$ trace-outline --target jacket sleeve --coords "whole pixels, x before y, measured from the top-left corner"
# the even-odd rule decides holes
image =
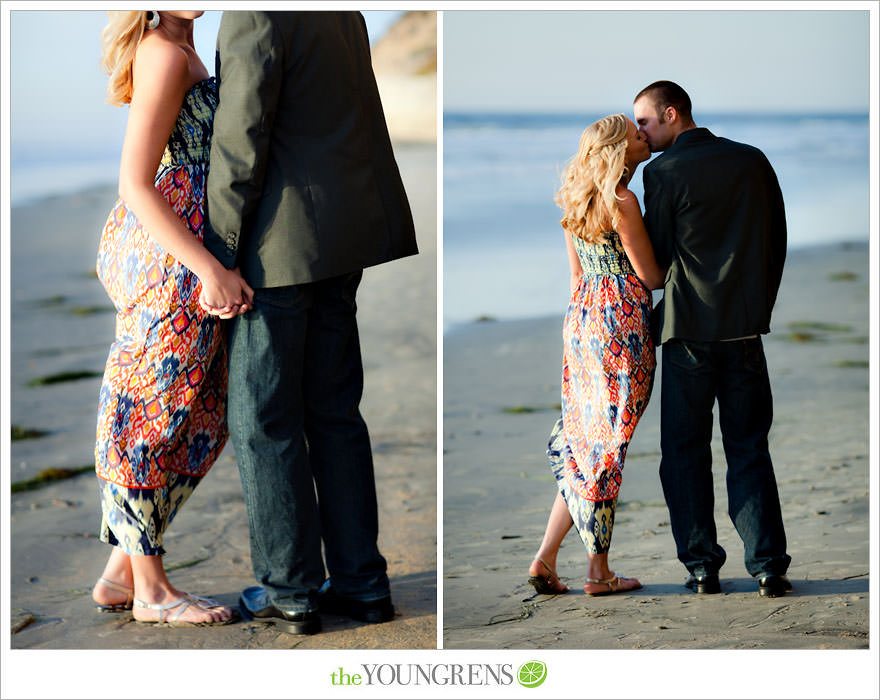
[[[204,245],[228,269],[236,266],[246,233],[248,217],[254,212],[261,198],[269,145],[283,73],[283,43],[268,12],[224,11],[219,29],[217,43],[218,57],[219,103],[214,120],[207,191],[207,223],[204,234]]]
[[[767,175],[766,189],[768,193],[770,212],[770,239],[768,247],[768,263],[767,267],[768,281],[767,287],[768,293],[768,309],[773,309],[781,282],[783,270],[787,249],[787,229],[783,197],[776,175],[770,163],[765,158]]]
[[[675,220],[672,194],[668,190],[668,186],[653,168],[646,167],[643,174],[645,214],[644,218],[646,229],[650,239],[658,265],[663,268],[669,268],[674,250]]]

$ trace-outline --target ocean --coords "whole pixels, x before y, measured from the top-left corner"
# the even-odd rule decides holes
[[[558,209],[553,200],[562,169],[576,149],[582,128],[603,115],[541,114],[445,114],[444,121],[443,188],[443,321],[445,330],[483,316],[504,320],[563,314],[567,298],[568,271]],[[775,169],[785,198],[790,249],[840,241],[868,241],[869,226],[869,123],[867,115],[719,115],[697,116],[699,124],[720,135],[762,148]],[[98,144],[70,143],[63,148],[20,147],[13,141],[11,152],[11,205],[17,206],[49,196],[68,194],[95,186],[116,184],[125,121],[121,119],[115,134],[105,134]],[[642,196],[641,165],[631,185],[640,200]]]
[[[45,143],[12,139],[10,145],[10,202],[13,207],[32,203],[47,197],[72,194],[99,186],[115,186],[118,181],[120,160],[125,131],[125,118],[127,111],[120,110],[115,120],[109,119],[101,123],[103,132],[100,138],[86,134],[81,140],[59,143],[51,138]]]
[[[568,271],[559,211],[553,200],[564,165],[575,152],[583,128],[604,115],[540,114],[448,114],[444,115],[443,188],[443,318],[445,330],[480,317],[512,319],[564,314],[568,296]],[[756,146],[765,153],[775,170],[785,199],[790,250],[831,242],[869,240],[869,124],[868,115],[738,115],[696,115],[699,126],[705,126],[715,134]],[[633,179],[632,188],[642,202],[642,164]]]

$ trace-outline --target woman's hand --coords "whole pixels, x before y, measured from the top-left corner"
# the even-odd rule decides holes
[[[203,284],[199,303],[209,312],[222,317],[230,317],[252,308],[252,290],[237,271],[226,270],[179,217],[171,205],[155,187],[155,176],[185,95],[193,80],[187,55],[180,47],[153,35],[144,38],[137,50],[133,89],[120,168],[119,194],[144,228],[162,249],[194,273]]]
[[[217,269],[212,271],[201,279],[202,286],[199,301],[200,306],[208,313],[218,316],[222,319],[228,319],[244,313],[253,308],[253,291],[241,275],[239,269],[228,270],[218,264]]]

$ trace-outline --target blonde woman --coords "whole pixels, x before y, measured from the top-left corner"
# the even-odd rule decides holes
[[[650,289],[662,287],[665,273],[657,265],[636,198],[627,186],[638,164],[650,158],[648,143],[632,121],[620,113],[601,119],[584,130],[577,153],[567,166],[556,200],[561,209],[571,276],[571,296],[563,329],[562,414],[552,432],[548,452],[558,489],[541,546],[530,568],[530,583],[542,594],[565,593],[568,589],[555,573],[558,549],[573,523],[587,548],[588,570],[584,591],[589,595],[605,595],[641,588],[639,580],[616,575],[607,565],[616,504],[627,446],[649,399],[656,361],[648,324],[652,305]]]
[[[248,310],[252,291],[237,272],[226,270],[202,245],[205,188],[213,115],[217,102],[216,85],[193,48],[193,21],[201,11],[108,11],[109,22],[103,33],[103,66],[109,74],[108,103],[130,106],[119,174],[119,198],[104,227],[98,253],[97,273],[117,309],[116,337],[109,354],[101,390],[95,455],[103,515],[100,538],[114,547],[92,595],[99,610],[109,612],[131,611],[137,621],[183,626],[227,623],[234,617],[231,609],[206,598],[185,593],[169,583],[163,564],[163,532],[215,460],[226,441],[226,353],[219,319],[202,308],[199,300],[225,318]]]

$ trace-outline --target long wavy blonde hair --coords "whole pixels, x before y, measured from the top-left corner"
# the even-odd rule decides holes
[[[107,103],[121,105],[131,103],[133,79],[132,68],[137,47],[145,31],[147,20],[147,11],[107,11],[108,23],[102,32],[102,50],[101,65],[109,77],[106,96]]]
[[[562,175],[562,183],[554,199],[564,213],[560,223],[567,232],[591,243],[605,242],[604,232],[617,226],[620,216],[616,187],[625,174],[625,157],[628,125],[625,115],[621,113],[602,118],[589,126],[582,132],[577,153],[568,163]]]

